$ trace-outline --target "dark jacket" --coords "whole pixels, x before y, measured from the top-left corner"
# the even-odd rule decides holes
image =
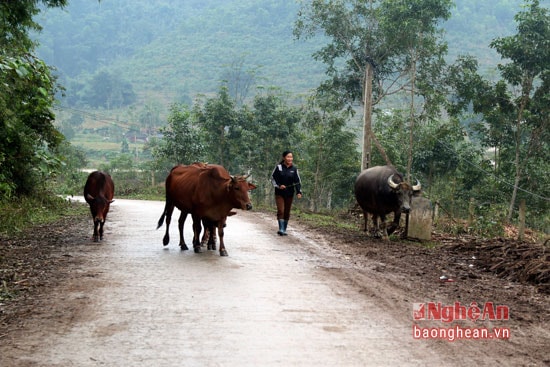
[[[293,165],[289,167],[282,163],[279,163],[275,168],[272,174],[271,180],[273,185],[275,188],[275,195],[287,197],[292,197],[294,193],[301,194],[301,182],[297,167]],[[283,190],[278,188],[282,185],[284,185],[287,187]]]

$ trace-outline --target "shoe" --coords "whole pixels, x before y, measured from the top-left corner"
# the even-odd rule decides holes
[[[279,219],[278,222],[279,226],[279,230],[277,232],[278,235],[283,236],[284,234],[284,229],[283,231],[284,225],[284,221],[281,219]]]
[[[287,235],[286,231],[288,223],[288,221],[283,221],[282,235],[285,236]]]

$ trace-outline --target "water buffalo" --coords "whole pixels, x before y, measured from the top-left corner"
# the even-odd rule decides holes
[[[201,221],[205,221],[207,228],[217,227],[220,244],[219,252],[221,256],[228,256],[223,240],[225,223],[233,208],[245,210],[250,210],[252,205],[247,192],[256,188],[256,186],[246,181],[246,177],[240,176],[231,176],[223,166],[210,164],[176,165],[171,171],[166,180],[166,202],[164,210],[159,220],[157,229],[161,227],[166,217],[166,232],[162,242],[166,246],[169,242],[169,227],[174,207],[178,208],[181,212],[178,224],[180,239],[180,247],[183,251],[188,249],[183,237],[183,227],[187,214],[191,214],[193,219],[193,248],[196,253],[201,252],[199,236],[201,231]]]
[[[389,234],[393,233],[399,225],[401,213],[408,213],[410,210],[410,206],[412,195],[421,191],[421,184],[418,182],[413,186],[403,180],[403,176],[393,166],[377,166],[364,170],[357,178],[355,184],[355,197],[364,214],[364,231],[367,231],[368,212],[372,215],[375,233],[377,236],[381,233],[377,217],[380,217],[382,224],[382,235],[386,240]],[[386,215],[392,212],[394,213],[394,219],[392,224],[388,228],[385,223]]]
[[[93,171],[88,177],[84,189],[84,198],[89,205],[94,224],[93,241],[96,242],[103,239],[103,229],[106,218],[109,211],[110,205],[113,201],[114,191],[114,184],[110,175],[100,171]]]

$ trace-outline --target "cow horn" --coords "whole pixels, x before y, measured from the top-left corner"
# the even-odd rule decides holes
[[[417,178],[416,183],[412,188],[413,191],[420,191],[421,189],[421,184],[419,180]]]
[[[389,175],[388,181],[387,181],[389,185],[392,189],[397,189],[399,185],[399,184],[394,182],[393,179],[393,175],[394,177],[393,173],[390,177]]]

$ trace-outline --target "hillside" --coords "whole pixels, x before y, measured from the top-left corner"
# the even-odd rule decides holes
[[[197,94],[215,92],[227,73],[237,71],[254,75],[256,85],[281,88],[292,93],[306,93],[317,85],[324,77],[324,66],[312,60],[311,54],[323,44],[323,40],[295,41],[292,36],[292,28],[299,6],[295,0],[274,1],[270,0],[167,0],[151,2],[147,0],[104,0],[100,2],[89,0],[71,0],[67,9],[46,11],[37,19],[45,28],[38,38],[41,45],[37,53],[56,68],[67,91],[63,105],[84,105],[83,99],[88,93],[88,84],[93,76],[100,71],[107,71],[129,83],[137,95],[137,104],[153,101],[166,105],[177,100],[191,102]],[[488,45],[493,38],[514,33],[513,17],[522,2],[518,0],[499,0],[488,2],[469,0],[457,0],[452,19],[444,24],[449,45],[449,58],[454,59],[458,54],[469,53],[477,57],[487,71],[491,71],[499,60]]]

